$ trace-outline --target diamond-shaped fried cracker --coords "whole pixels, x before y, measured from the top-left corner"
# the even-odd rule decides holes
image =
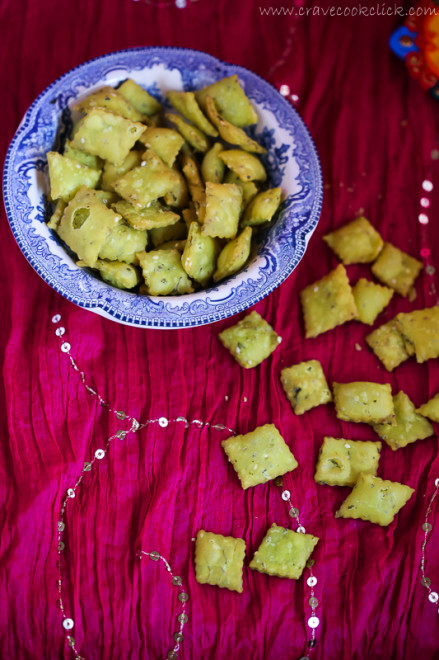
[[[358,313],[358,320],[364,324],[372,325],[378,315],[388,304],[393,295],[393,290],[387,287],[386,288],[364,278],[360,278],[353,288],[353,293]]]
[[[101,175],[101,170],[95,169],[56,152],[48,152],[47,157],[49,170],[50,186],[50,193],[53,200],[61,199],[66,202],[70,201],[83,185],[90,189],[96,187]]]
[[[204,110],[208,96],[212,97],[220,113],[230,122],[236,126],[242,127],[257,123],[258,117],[251,103],[240,84],[238,77],[236,74],[222,79],[210,85],[203,88],[195,93],[197,101]]]
[[[354,298],[344,266],[340,263],[335,269],[321,279],[308,286],[300,292],[300,297],[304,316],[305,330],[305,337],[310,338],[315,337],[322,333],[357,317],[357,311]]]
[[[418,275],[422,268],[422,263],[397,248],[390,243],[386,243],[381,253],[378,258],[371,267],[372,272],[381,282],[394,289],[403,296],[408,296]]]
[[[310,360],[292,366],[281,371],[281,382],[287,396],[295,413],[299,415],[312,408],[332,401],[332,395],[325,378],[320,362],[317,360]]]
[[[236,238],[228,242],[221,251],[218,257],[217,268],[213,276],[213,280],[217,282],[233,275],[243,268],[249,257],[251,248],[252,228],[247,226]]]
[[[342,261],[346,265],[356,263],[368,263],[373,261],[379,254],[383,246],[383,241],[380,235],[365,217],[359,217],[351,222],[323,237],[323,239]]]
[[[88,267],[94,267],[101,249],[109,239],[112,233],[121,222],[121,217],[105,206],[98,198],[95,191],[82,187],[76,194],[65,209],[57,228],[57,233]]]
[[[274,576],[292,579],[299,579],[310,556],[319,539],[309,534],[299,533],[273,524],[266,534],[261,544],[256,552],[250,564],[250,568],[269,575]]]
[[[206,210],[203,222],[202,233],[209,236],[224,238],[234,238],[237,234],[242,198],[242,192],[240,188],[233,184],[225,184],[206,182]]]
[[[314,478],[317,483],[335,486],[354,486],[361,472],[376,475],[382,444],[381,442],[357,441],[325,437],[320,452]]]
[[[249,433],[232,437],[222,442],[222,446],[239,477],[241,484],[244,489],[263,483],[282,475],[295,469],[298,464],[276,427],[271,424],[267,424]]]
[[[383,364],[387,371],[391,371],[404,361],[410,357],[406,349],[404,341],[400,332],[394,319],[380,326],[366,337],[366,341],[373,351]]]
[[[167,166],[152,149],[148,149],[143,155],[143,160],[140,166],[130,170],[112,184],[115,191],[135,207],[142,209],[152,202],[172,191],[180,185],[179,177],[175,171]]]
[[[429,359],[435,358],[439,357],[439,305],[421,310],[417,310],[409,313],[404,313],[398,314],[395,318],[396,325],[403,338],[406,350],[409,355],[416,355],[417,362],[421,363]]]
[[[428,401],[420,406],[417,410],[418,413],[428,418],[437,423],[439,423],[439,393],[438,393]]]
[[[148,127],[140,138],[140,142],[146,146],[152,148],[155,153],[160,157],[167,166],[172,167],[177,156],[177,155],[184,143],[184,138],[176,131],[172,129],[160,127]]]
[[[255,311],[253,311],[242,319],[235,325],[228,328],[220,333],[219,337],[224,346],[228,349],[241,366],[248,369],[257,366],[271,354],[277,347],[281,341],[281,339],[269,324]]]
[[[90,111],[80,122],[71,143],[72,146],[104,159],[112,163],[121,163],[126,157],[128,153],[145,130],[146,126],[138,122],[134,122],[118,115],[97,108]]]
[[[142,114],[136,110],[134,106],[117,90],[110,86],[106,86],[93,92],[80,101],[75,104],[74,110],[83,113],[87,113],[94,108],[99,108],[104,109],[109,112],[137,122],[141,122],[143,118]]]
[[[402,390],[393,397],[394,408],[396,419],[396,424],[392,426],[385,424],[374,424],[373,427],[376,433],[394,450],[404,447],[410,443],[430,437],[434,432],[433,428],[429,421],[415,410],[415,406],[406,394]]]
[[[178,250],[174,249],[161,249],[148,252],[141,252],[137,253],[147,289],[149,295],[159,296],[184,294],[193,292],[193,288],[191,282],[181,264],[181,256]]]
[[[118,89],[118,92],[124,96],[131,104],[135,109],[143,115],[150,116],[154,115],[161,110],[161,104],[144,89],[131,79],[127,79]]]
[[[361,473],[352,491],[336,513],[335,517],[360,519],[384,526],[388,525],[393,521],[394,517],[410,498],[415,490],[407,486],[399,483],[381,479],[375,476]]]
[[[227,537],[202,530],[198,531],[196,539],[195,552],[195,569],[196,579],[199,583],[222,587],[242,593],[243,589],[242,579],[245,550],[245,543],[243,539],[231,537]]]
[[[381,384],[373,382],[353,382],[344,384],[338,383],[333,383],[333,392],[337,418],[347,421],[371,423],[383,423],[394,424],[395,416],[390,384]]]

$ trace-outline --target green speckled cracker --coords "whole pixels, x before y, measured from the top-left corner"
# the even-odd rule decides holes
[[[303,310],[306,338],[313,338],[333,328],[357,317],[357,311],[354,298],[344,266],[340,263],[335,269],[321,279],[303,289],[300,293],[300,298]]]
[[[220,248],[219,239],[202,235],[200,225],[196,222],[191,222],[187,240],[182,257],[182,263],[183,267],[189,276],[204,286],[209,282],[215,270],[217,258]]]
[[[57,231],[62,240],[90,267],[95,267],[99,253],[113,231],[121,222],[121,217],[105,206],[97,197],[94,191],[82,187],[65,209],[58,227]]]
[[[252,227],[246,227],[237,237],[226,244],[220,253],[218,259],[217,268],[213,276],[214,281],[217,282],[231,276],[241,270],[246,263],[250,255],[252,232]]]
[[[197,127],[188,123],[178,115],[171,113],[166,113],[165,118],[169,121],[174,124],[179,132],[190,146],[196,151],[205,152],[209,149],[209,141],[205,134]]]
[[[360,278],[353,288],[353,294],[358,314],[358,320],[364,324],[372,325],[378,315],[388,304],[393,295],[393,289],[381,286],[364,278]]]
[[[299,579],[310,556],[319,539],[309,534],[299,533],[273,524],[267,533],[249,565],[251,569],[273,576],[292,579]]]
[[[118,89],[118,92],[124,96],[131,104],[135,109],[143,115],[150,116],[154,115],[161,110],[161,104],[145,90],[131,79],[127,79]]]
[[[136,150],[131,150],[127,155],[122,162],[116,165],[112,163],[108,162],[105,163],[102,175],[102,179],[100,185],[101,188],[106,191],[110,191],[114,192],[113,183],[129,171],[138,166],[139,166],[142,160],[142,156],[140,152]]]
[[[338,383],[333,383],[333,391],[335,408],[337,417],[345,421],[371,423],[380,423],[395,424],[395,416],[390,384],[381,384],[373,382],[352,382],[344,384]]]
[[[170,91],[166,94],[169,100],[176,110],[182,114],[187,119],[200,129],[204,133],[213,137],[218,137],[218,132],[212,124],[211,124],[201,110],[195,97],[194,92],[188,92]]]
[[[252,199],[246,208],[242,222],[242,226],[256,226],[271,221],[279,206],[281,201],[281,187],[269,189],[258,194]]]
[[[206,208],[206,196],[204,184],[201,178],[196,161],[190,154],[183,153],[182,160],[182,169],[185,179],[186,179],[196,214],[198,222],[202,223],[204,220]]]
[[[82,186],[89,188],[95,188],[101,176],[101,170],[91,168],[84,164],[55,152],[48,152],[47,157],[49,169],[50,189],[50,193],[52,200],[61,199],[66,202],[70,201]]]
[[[66,140],[63,155],[67,157],[77,161],[91,168],[98,169],[102,169],[103,165],[103,161],[99,157],[92,155],[80,150],[73,147],[70,140]]]
[[[230,149],[219,152],[219,157],[226,165],[230,169],[244,182],[255,181],[264,181],[268,178],[264,167],[259,159],[255,156],[249,153],[239,149]]]
[[[257,312],[253,311],[242,319],[235,325],[228,328],[220,333],[219,337],[224,346],[228,349],[241,366],[245,368],[252,368],[258,365],[270,355],[277,347],[282,340],[273,329]]]
[[[421,363],[427,360],[439,357],[439,306],[428,308],[407,313],[398,314],[395,318],[396,326],[402,336],[406,350],[409,355],[415,355],[418,363]]]
[[[299,415],[312,408],[332,401],[332,395],[328,385],[319,360],[310,360],[292,366],[281,371],[281,383],[295,413]]]
[[[257,123],[258,117],[251,103],[240,84],[238,77],[236,74],[222,79],[196,92],[196,98],[202,108],[206,108],[206,100],[208,96],[212,97],[220,113],[230,122],[236,126],[243,127]]]
[[[242,593],[243,589],[243,567],[245,551],[245,543],[243,539],[227,537],[202,530],[199,530],[196,537],[195,554],[195,575],[198,583],[217,586]]]
[[[394,450],[407,446],[410,443],[430,437],[434,432],[433,428],[429,421],[415,410],[415,406],[406,394],[402,390],[393,397],[394,408],[396,419],[396,424],[392,426],[385,424],[377,424],[373,425],[375,432]]]
[[[114,228],[110,235],[99,251],[99,258],[111,261],[118,261],[138,264],[136,253],[145,250],[147,242],[147,234],[145,230],[137,230],[125,224],[120,224]]]
[[[415,489],[399,483],[381,479],[375,476],[361,473],[352,491],[336,513],[335,517],[360,519],[384,526],[388,525],[393,521],[394,517],[410,498]]]
[[[150,230],[159,227],[165,227],[176,224],[180,219],[179,215],[162,206],[159,202],[151,202],[147,207],[140,209],[133,207],[128,201],[119,201],[113,205],[114,210],[122,215],[126,222],[135,229],[141,229]]]
[[[223,145],[217,141],[204,156],[201,166],[201,171],[204,182],[222,183],[225,171],[225,165],[218,155],[223,149]]]
[[[174,170],[170,168],[149,148],[143,155],[143,159],[140,166],[131,170],[118,179],[113,183],[113,187],[120,196],[137,208],[145,208],[150,202],[154,201],[172,191],[175,187],[180,185],[179,178]]]
[[[247,135],[244,130],[227,121],[216,109],[214,101],[209,95],[206,99],[206,111],[210,120],[218,130],[222,139],[230,144],[238,146],[246,151],[261,154],[266,153],[266,149],[261,145]]]
[[[282,475],[295,469],[298,464],[276,427],[271,424],[267,424],[249,433],[232,437],[222,442],[222,446],[238,475],[244,489],[263,483]]]
[[[258,187],[253,181],[249,181],[245,182],[240,179],[237,174],[230,170],[228,170],[225,175],[224,180],[225,183],[232,183],[240,187],[242,191],[242,199],[241,212],[243,212],[251,201],[258,193]]]
[[[74,109],[79,112],[84,113],[88,113],[94,108],[99,108],[104,109],[113,114],[118,115],[136,122],[141,122],[143,118],[142,114],[136,110],[126,97],[121,94],[118,90],[110,86],[106,86],[92,93],[74,105]]]
[[[242,198],[242,192],[240,188],[233,184],[223,184],[208,182],[206,184],[206,209],[202,229],[203,234],[209,236],[223,238],[234,238],[237,234]]]
[[[383,364],[387,371],[391,371],[401,363],[409,358],[402,336],[397,327],[395,320],[392,320],[387,323],[380,326],[366,337],[366,341],[373,351]]]
[[[439,423],[439,393],[438,393],[428,401],[424,404],[420,406],[417,410],[418,413],[428,418],[437,423]]]
[[[147,289],[149,295],[159,296],[184,294],[193,292],[193,288],[191,282],[181,264],[181,256],[178,250],[174,249],[167,249],[165,250],[157,250],[146,253],[142,252],[137,254],[140,264]]]
[[[184,138],[176,131],[172,129],[159,127],[148,127],[140,138],[140,142],[146,146],[152,148],[155,153],[160,157],[167,166],[172,167],[179,152],[184,143]]]
[[[128,290],[133,288],[139,284],[141,280],[140,276],[136,268],[130,264],[118,261],[106,261],[98,259],[95,267],[98,269],[103,280],[115,287]]]
[[[135,143],[146,129],[144,125],[97,108],[90,111],[81,121],[71,142],[72,146],[116,164],[120,163],[124,160]]]
[[[394,289],[403,296],[408,296],[418,275],[422,268],[422,263],[397,248],[390,243],[386,243],[380,255],[371,268],[373,274],[382,282],[386,285]]]
[[[325,437],[319,455],[314,478],[317,483],[335,486],[354,486],[361,472],[376,475],[382,446],[382,442],[356,441],[329,437]]]
[[[368,263],[374,261],[379,254],[383,247],[383,241],[380,235],[365,217],[358,217],[353,221],[323,237],[323,239],[342,261],[346,265],[356,263]]]

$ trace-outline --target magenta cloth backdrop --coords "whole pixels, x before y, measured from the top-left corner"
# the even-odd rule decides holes
[[[2,39],[0,49],[2,103],[1,140],[5,150],[30,102],[55,78],[89,58],[130,46],[172,45],[196,48],[255,71],[275,86],[288,85],[318,147],[326,186],[322,216],[303,261],[287,281],[255,308],[284,339],[277,350],[259,367],[244,371],[219,342],[218,333],[239,318],[195,329],[159,331],[125,327],[78,308],[52,291],[29,266],[15,243],[2,208],[0,251],[1,295],[0,343],[4,354],[0,426],[0,657],[8,660],[72,658],[57,606],[57,523],[62,500],[85,463],[117,428],[126,428],[89,396],[60,346],[51,317],[59,313],[74,358],[104,399],[140,420],[183,417],[228,426],[242,434],[268,422],[277,425],[300,465],[283,479],[308,531],[321,539],[315,551],[317,643],[308,655],[316,660],[439,659],[439,614],[421,583],[420,563],[425,511],[439,473],[436,436],[394,452],[383,446],[378,475],[410,485],[416,492],[387,529],[366,522],[333,518],[348,489],[315,485],[312,475],[324,435],[357,439],[377,439],[370,427],[338,421],[332,405],[319,407],[300,417],[294,415],[280,385],[279,370],[305,359],[319,358],[330,381],[368,380],[391,383],[394,393],[402,388],[418,406],[439,390],[439,370],[436,360],[418,366],[412,358],[389,375],[364,343],[370,328],[354,321],[311,340],[305,340],[298,295],[301,288],[326,274],[338,262],[322,240],[323,234],[353,218],[362,209],[385,238],[431,266],[439,267],[439,121],[437,104],[410,78],[403,63],[388,51],[388,37],[401,19],[394,17],[311,17],[264,15],[258,6],[269,7],[269,1],[188,0],[187,7],[141,0],[1,0]],[[180,605],[163,564],[136,558],[137,550],[159,551],[182,579],[190,596],[181,659],[294,660],[308,654],[310,593],[304,577],[297,581],[275,578],[249,570],[248,563],[270,524],[293,526],[278,488],[271,483],[243,491],[220,446],[228,431],[177,423],[162,429],[157,423],[113,442],[108,455],[93,468],[67,511],[64,601],[76,624],[72,632],[80,655],[88,660],[165,658],[172,645]],[[243,594],[195,582],[194,537],[200,528],[246,539]],[[400,312],[436,304],[439,281],[431,267],[418,278],[415,302],[396,295],[376,325]],[[426,573],[439,588],[439,527],[436,523],[428,539]],[[418,223],[424,179],[433,181],[428,225]],[[369,272],[368,267],[348,267],[351,281]]]

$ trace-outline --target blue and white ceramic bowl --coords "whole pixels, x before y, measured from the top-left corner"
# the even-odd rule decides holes
[[[8,150],[4,172],[4,196],[7,213],[13,234],[26,259],[43,279],[64,297],[84,308],[121,323],[152,328],[173,328],[197,326],[221,320],[248,308],[269,294],[287,278],[303,257],[308,242],[318,222],[322,201],[322,180],[317,152],[306,127],[296,111],[272,86],[253,73],[241,67],[225,63],[204,53],[178,48],[151,47],[126,50],[99,57],[75,68],[50,85],[34,102],[26,113]],[[44,194],[48,192],[46,152],[60,146],[72,127],[71,108],[77,99],[104,85],[115,86],[129,76],[162,101],[167,90],[194,90],[236,73],[259,115],[259,123],[250,131],[268,150],[265,162],[271,186],[281,186],[286,197],[276,221],[265,233],[260,242],[256,255],[244,270],[218,285],[203,291],[176,297],[148,297],[116,289],[75,265],[74,256],[67,252],[46,225],[47,213]]]

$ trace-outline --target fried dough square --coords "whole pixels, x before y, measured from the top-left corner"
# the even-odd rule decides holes
[[[147,252],[142,252],[136,253],[140,263],[148,294],[155,296],[175,295],[189,293],[193,292],[192,284],[181,264],[181,257],[180,252],[176,249],[163,249]]]
[[[252,368],[257,366],[270,356],[282,340],[268,323],[255,311],[253,311],[242,319],[235,325],[228,328],[219,334],[219,338],[223,344],[243,368]]]
[[[317,483],[333,486],[354,486],[360,473],[365,473],[376,475],[382,446],[382,442],[356,441],[329,437],[325,437],[319,455],[314,478]]]
[[[239,477],[241,484],[244,489],[264,483],[295,469],[298,464],[276,427],[272,424],[266,424],[245,435],[234,436],[222,442],[222,446]]]
[[[238,538],[230,537],[199,530],[196,537],[195,554],[195,573],[197,582],[216,586],[243,593],[243,567],[245,551],[245,540]]]
[[[114,189],[118,194],[135,207],[142,209],[152,202],[176,189],[181,184],[177,173],[166,165],[152,149],[147,149],[143,155],[143,160],[140,166],[135,167],[112,183]]]
[[[343,384],[334,382],[333,387],[334,400],[337,417],[345,421],[371,423],[383,423],[394,424],[395,416],[390,384],[381,384],[373,382],[353,382]]]
[[[380,255],[371,268],[373,274],[382,282],[386,285],[394,289],[403,296],[408,296],[418,275],[422,268],[422,263],[397,248],[390,243],[386,243]]]
[[[400,364],[410,357],[406,349],[404,341],[400,332],[394,319],[380,326],[366,337],[366,341],[375,354],[383,364],[387,371],[391,371]]]
[[[313,338],[333,328],[357,317],[357,311],[354,298],[344,266],[340,264],[332,271],[321,279],[308,286],[300,292],[300,296],[304,317],[306,338]]]
[[[421,310],[417,310],[409,313],[404,313],[398,314],[395,318],[396,325],[403,338],[406,350],[409,355],[415,355],[418,363],[422,363],[426,360],[439,357],[439,305]]]
[[[388,481],[372,475],[361,473],[352,491],[336,513],[335,517],[360,519],[384,526],[388,525],[393,521],[394,517],[410,498],[415,489],[397,482]]]
[[[214,273],[213,279],[215,283],[233,275],[243,268],[250,255],[251,247],[252,227],[245,227],[243,231],[234,239],[229,241],[220,252],[217,262],[217,267]]]
[[[202,234],[210,236],[224,238],[234,238],[237,234],[242,198],[242,192],[240,188],[233,184],[225,184],[206,182],[206,210],[202,228]]]
[[[57,227],[57,232],[60,237],[78,256],[89,267],[94,268],[100,252],[117,226],[121,223],[121,217],[105,206],[98,198],[95,192],[83,186],[76,194],[65,209]]]
[[[249,565],[251,569],[273,576],[292,579],[299,579],[308,560],[319,540],[318,538],[310,534],[300,533],[273,524],[267,533]]]
[[[353,288],[353,293],[358,313],[358,320],[364,324],[372,325],[377,317],[384,309],[388,304],[393,295],[393,289],[379,285],[362,277]]]
[[[124,160],[135,143],[146,129],[146,126],[98,108],[90,111],[80,122],[71,143],[73,147],[80,149],[115,164],[120,163]]]
[[[328,385],[319,360],[310,360],[292,366],[281,371],[281,383],[295,413],[300,415],[312,408],[332,401],[332,395]]]
[[[434,432],[432,425],[425,417],[416,412],[414,404],[404,392],[400,390],[393,398],[394,407],[396,419],[396,424],[392,426],[385,424],[378,424],[372,425],[375,431],[394,451],[411,443],[430,437]]]
[[[424,404],[421,405],[417,410],[418,413],[428,418],[437,423],[439,423],[439,393],[438,393]]]
[[[72,199],[82,186],[92,189],[96,187],[101,175],[101,170],[90,167],[75,160],[55,152],[48,152],[47,155],[50,184],[50,193],[53,200],[61,199],[63,201],[67,202]]]
[[[323,239],[341,260],[346,265],[356,263],[368,263],[374,261],[379,254],[384,244],[380,235],[365,217],[359,217],[351,222],[323,237]]]

